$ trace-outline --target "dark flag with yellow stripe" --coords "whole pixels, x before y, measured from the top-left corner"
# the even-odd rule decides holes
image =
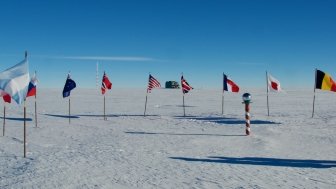
[[[330,75],[319,70],[316,70],[316,83],[315,88],[318,89],[330,91],[336,92],[336,82],[334,81],[333,80]]]

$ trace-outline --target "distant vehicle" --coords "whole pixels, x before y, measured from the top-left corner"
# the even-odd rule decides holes
[[[177,89],[180,88],[179,83],[175,81],[166,81],[165,86],[165,88]]]

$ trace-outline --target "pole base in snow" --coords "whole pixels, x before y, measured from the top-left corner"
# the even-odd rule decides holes
[[[246,136],[249,136],[250,134],[250,128],[247,128],[246,131]]]

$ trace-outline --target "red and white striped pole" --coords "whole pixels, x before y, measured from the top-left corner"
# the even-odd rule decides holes
[[[250,127],[250,106],[249,106],[251,102],[251,95],[248,93],[244,93],[242,99],[243,97],[243,101],[245,102],[243,102],[245,105],[245,111],[246,127],[246,134],[247,136],[250,135],[251,130]]]

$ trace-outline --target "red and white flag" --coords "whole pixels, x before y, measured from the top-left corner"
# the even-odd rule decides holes
[[[189,91],[193,89],[189,84],[184,78],[183,75],[181,78],[181,82],[182,90],[184,94],[189,92]]]
[[[268,90],[270,91],[277,92],[281,91],[281,89],[280,82],[272,76],[269,74],[268,75]]]
[[[239,86],[233,82],[230,78],[226,77],[228,76],[224,74],[223,77],[223,89],[224,91],[235,92],[239,92]]]
[[[149,78],[147,92],[148,92],[150,93],[153,88],[159,88],[161,87],[160,82],[156,79],[150,74],[149,73]]]
[[[3,97],[4,102],[11,103],[11,96],[7,93],[0,89],[0,97]]]
[[[112,84],[109,80],[105,72],[104,73],[102,81],[102,85],[101,88],[102,94],[105,94],[106,90],[110,90],[112,88]]]

